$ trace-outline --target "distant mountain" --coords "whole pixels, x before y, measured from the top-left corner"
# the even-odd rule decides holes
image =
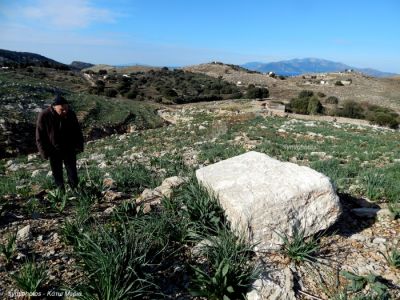
[[[75,69],[80,70],[94,66],[94,64],[78,61],[73,61],[70,65],[71,68]]]
[[[357,68],[341,63],[322,59],[312,58],[307,58],[303,59],[295,59],[291,60],[267,63],[257,62],[249,62],[241,66],[251,70],[262,72],[273,72],[280,75],[290,76],[294,76],[306,73],[315,73],[334,72],[343,71],[347,69],[352,69],[356,71],[364,73],[364,74],[376,77],[389,77],[396,76],[397,74],[385,72],[367,68]]]
[[[13,51],[0,49],[0,66],[7,66],[22,67],[33,66],[46,67],[58,69],[62,69],[66,70],[70,69],[69,66],[48,58],[34,53]]]

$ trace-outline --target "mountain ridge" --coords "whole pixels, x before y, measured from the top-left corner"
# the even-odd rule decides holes
[[[294,59],[274,62],[266,63],[254,61],[243,64],[241,66],[253,71],[266,72],[273,72],[280,75],[291,76],[295,76],[307,73],[315,73],[338,72],[351,69],[352,70],[376,77],[391,77],[396,76],[399,74],[377,70],[370,68],[357,68],[340,62],[336,62],[324,59],[314,58],[304,58],[302,59],[296,58]]]

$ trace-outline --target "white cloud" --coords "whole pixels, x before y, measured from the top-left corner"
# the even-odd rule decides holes
[[[34,5],[21,8],[21,15],[25,18],[49,24],[61,29],[70,29],[86,27],[92,23],[98,22],[102,23],[107,22],[114,22],[116,15],[111,11],[106,9],[94,7],[89,0],[37,0]]]

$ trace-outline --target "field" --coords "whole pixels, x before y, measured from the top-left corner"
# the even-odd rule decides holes
[[[337,189],[344,211],[343,215],[333,227],[314,238],[315,247],[296,260],[288,251],[276,251],[264,255],[270,269],[277,269],[290,265],[295,279],[296,297],[307,299],[306,294],[328,299],[398,299],[400,279],[399,261],[400,211],[400,131],[377,127],[265,116],[246,99],[216,103],[203,103],[173,106],[164,110],[164,116],[174,122],[169,126],[110,136],[88,143],[78,162],[82,183],[78,191],[64,194],[52,190],[48,164],[34,155],[0,160],[1,266],[0,285],[6,295],[13,290],[33,289],[41,292],[66,290],[93,299],[153,299],[157,298],[178,299],[224,299],[238,299],[243,297],[260,272],[260,264],[253,247],[231,232],[216,198],[198,185],[192,173],[198,168],[251,150],[264,153],[277,159],[311,167],[329,176]],[[182,182],[151,205],[142,200],[166,179],[177,175]],[[370,217],[358,215],[354,209],[366,206],[378,208],[386,214]],[[15,233],[27,225],[31,225],[26,236]],[[39,277],[37,286],[27,284]],[[306,245],[310,239],[301,239],[300,245]]]

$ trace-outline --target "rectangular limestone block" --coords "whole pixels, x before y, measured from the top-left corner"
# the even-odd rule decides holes
[[[258,243],[258,249],[278,249],[283,242],[278,234],[287,234],[291,236],[295,230],[304,230],[307,237],[331,226],[338,218],[341,212],[339,199],[328,177],[308,167],[302,166],[287,162],[282,162],[272,158],[265,154],[252,151],[196,170],[197,179],[212,192],[217,195],[233,230],[237,231],[246,235],[250,242]]]

